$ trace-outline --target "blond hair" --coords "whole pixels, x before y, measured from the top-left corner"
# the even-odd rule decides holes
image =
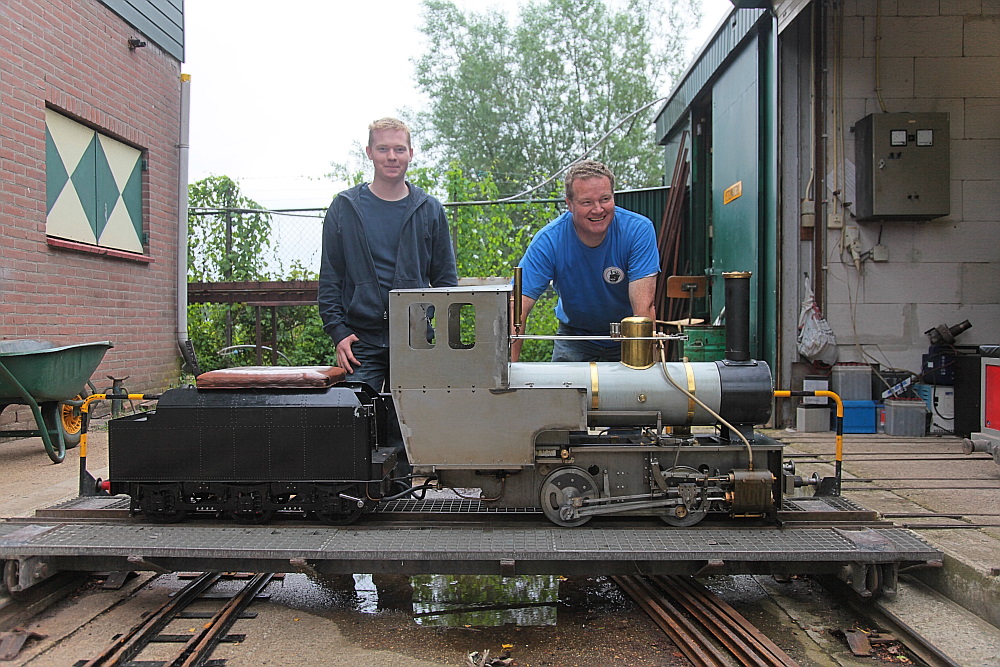
[[[579,162],[572,165],[567,172],[564,179],[566,198],[572,201],[573,197],[572,185],[575,180],[605,177],[609,179],[612,191],[613,193],[615,186],[615,177],[609,168],[605,165],[595,160],[588,159]]]
[[[380,130],[400,130],[405,132],[407,141],[408,148],[411,144],[410,129],[405,123],[398,119],[390,117],[385,117],[371,122],[368,127],[369,132],[368,143],[369,147],[373,145],[373,132]]]

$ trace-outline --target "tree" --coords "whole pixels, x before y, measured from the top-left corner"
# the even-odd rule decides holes
[[[285,272],[271,241],[271,215],[256,202],[241,193],[238,184],[226,176],[211,176],[189,185],[188,280],[194,282],[284,280],[316,280],[317,274],[295,263]],[[234,344],[251,345],[256,339],[256,311],[244,304],[225,304],[207,303],[188,305],[188,332],[203,372],[233,365],[254,357],[252,351],[241,356],[221,355],[219,351]],[[276,340],[277,346],[293,365],[320,365],[332,363],[335,350],[332,340],[323,330],[316,306],[283,306],[278,309],[276,331],[271,331],[270,318],[262,318],[262,333],[264,340]]]
[[[534,234],[558,214],[553,202],[538,201],[530,203],[499,203],[480,205],[461,205],[456,202],[492,201],[498,198],[498,186],[488,172],[477,179],[469,178],[457,163],[452,163],[440,180],[435,178],[436,172],[425,168],[410,170],[413,182],[428,189],[445,191],[452,204],[448,205],[449,226],[455,244],[458,275],[468,277],[511,277]],[[551,291],[540,299],[540,304],[528,324],[528,333],[550,335],[556,333],[557,323],[554,311],[555,297]],[[551,359],[552,341],[527,341],[520,357],[524,361],[541,361]]]
[[[189,185],[188,279],[192,281],[231,281],[266,280],[270,277],[268,256],[272,257],[275,266],[280,273],[280,262],[273,258],[271,239],[271,217],[257,202],[242,195],[237,183],[225,175],[208,177]]]
[[[490,172],[504,193],[510,194],[558,170],[590,148],[626,115],[654,101],[665,91],[668,78],[680,70],[683,56],[683,37],[689,25],[700,18],[696,0],[620,0],[613,9],[606,0],[543,0],[522,6],[517,20],[511,23],[500,9],[463,12],[448,0],[425,0],[423,30],[430,47],[416,62],[418,86],[430,101],[430,110],[416,114],[414,123],[424,145],[443,165],[455,161],[471,174]],[[625,124],[592,156],[609,164],[623,187],[659,185],[663,172],[661,156],[653,140],[651,122],[656,110],[655,105]]]

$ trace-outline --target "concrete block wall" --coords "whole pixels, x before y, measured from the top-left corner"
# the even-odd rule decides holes
[[[854,124],[867,114],[883,111],[876,92],[876,71],[886,112],[948,112],[950,123],[951,195],[949,216],[928,221],[855,222],[848,205],[844,210],[845,225],[857,227],[863,253],[880,243],[888,248],[888,262],[863,260],[858,270],[845,248],[842,230],[827,230],[828,266],[824,311],[838,339],[842,361],[875,361],[917,372],[929,342],[923,332],[940,324],[953,325],[967,319],[974,325],[957,340],[963,345],[1000,342],[1000,76],[1000,0],[855,0],[842,3],[842,100],[830,99],[826,116],[832,128],[834,103],[840,111],[841,146],[828,141],[828,202],[849,202],[853,196]],[[845,158],[839,168],[843,194],[833,196],[834,154]],[[827,90],[834,90],[833,36]],[[831,12],[828,36],[833,34],[835,15]]]
[[[104,340],[115,343],[93,378],[99,390],[111,385],[106,376],[129,377],[124,385],[132,392],[157,392],[178,380],[179,364],[176,342],[176,291],[180,102],[180,63],[147,39],[147,47],[129,50],[128,39],[145,37],[96,0],[8,0],[0,12],[0,179],[0,339],[45,338],[59,345]],[[48,107],[109,136],[143,150],[148,163],[143,190],[143,217],[149,240],[146,254],[139,256],[60,242],[46,236],[46,154],[45,111]],[[0,414],[0,422],[14,420],[15,407]]]

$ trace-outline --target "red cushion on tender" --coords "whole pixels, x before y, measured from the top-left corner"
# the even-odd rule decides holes
[[[341,382],[346,376],[344,369],[332,366],[249,366],[215,370],[204,373],[196,377],[196,386],[200,389],[230,389],[271,388],[292,389],[325,388]]]

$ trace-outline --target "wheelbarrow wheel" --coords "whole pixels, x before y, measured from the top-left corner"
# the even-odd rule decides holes
[[[84,394],[78,394],[72,402],[66,402],[60,403],[60,425],[62,429],[66,449],[71,449],[75,448],[80,444],[82,431],[83,422],[82,413],[79,405],[74,405],[71,403],[82,402],[85,398]]]

